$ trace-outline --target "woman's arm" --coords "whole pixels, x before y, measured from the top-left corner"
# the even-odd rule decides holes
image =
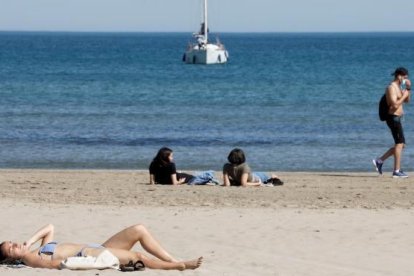
[[[185,180],[185,178],[180,178],[182,179],[177,180],[177,174],[171,174],[171,177],[172,185],[177,185],[184,184]]]
[[[241,179],[241,186],[245,187],[250,186],[260,186],[261,183],[259,182],[250,182],[246,181],[248,180],[248,173],[243,173]]]
[[[46,225],[40,229],[30,238],[25,242],[24,243],[24,244],[28,249],[34,244],[40,240],[41,240],[41,246],[50,242],[53,241],[54,233],[54,226],[51,224],[47,224],[49,225]]]
[[[28,254],[22,258],[24,264],[30,267],[37,268],[59,269],[61,268],[61,265],[62,259],[56,259],[56,258],[49,260],[40,258],[37,254]]]
[[[223,186],[230,186],[230,182],[229,175],[227,173],[223,172]]]

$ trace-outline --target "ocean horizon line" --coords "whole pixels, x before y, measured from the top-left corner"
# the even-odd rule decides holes
[[[35,33],[44,34],[65,34],[69,33],[78,34],[172,34],[170,35],[183,34],[194,33],[194,30],[186,31],[126,31],[116,30],[112,31],[100,30],[0,30],[0,33],[12,33],[37,34]],[[255,34],[259,35],[268,34],[311,34],[309,35],[316,34],[414,34],[414,31],[390,31],[379,30],[375,31],[249,31],[245,32],[241,31],[215,31],[210,34]]]

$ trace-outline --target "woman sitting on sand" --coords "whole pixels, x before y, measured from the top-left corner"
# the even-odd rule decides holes
[[[229,153],[228,158],[229,163],[226,163],[223,167],[223,176],[224,186],[259,186],[264,185],[269,186],[282,185],[283,183],[275,174],[269,177],[264,173],[252,173],[249,166],[246,162],[246,158],[244,153],[240,148],[235,148]]]
[[[91,244],[65,243],[59,243],[53,242],[54,234],[54,226],[49,224],[37,231],[32,237],[22,244],[5,241],[0,244],[0,262],[20,260],[26,265],[32,267],[59,269],[61,268],[61,262],[65,260],[69,257],[78,256],[91,256],[96,257],[105,250],[110,251],[113,255],[119,259],[121,267],[130,266],[137,269],[142,269],[144,264],[144,266],[152,269],[162,269],[169,270],[174,269],[178,270],[195,269],[201,265],[202,257],[194,260],[186,261],[177,261],[165,250],[161,246],[152,236],[144,226],[139,224],[124,229],[111,237],[101,245]],[[149,253],[157,258],[150,258],[143,254],[135,252],[130,249],[138,242]],[[29,249],[40,240],[41,242],[40,247],[33,250]]]
[[[170,148],[164,147],[159,150],[157,154],[151,163],[149,168],[150,178],[150,184],[169,184],[176,185],[188,183],[188,182],[193,176],[188,174],[182,173],[177,173],[175,164],[173,161],[173,152]]]

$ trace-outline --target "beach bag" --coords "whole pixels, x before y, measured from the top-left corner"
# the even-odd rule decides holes
[[[386,121],[389,116],[389,107],[387,101],[386,95],[384,94],[381,98],[379,104],[379,117],[381,121]]]
[[[64,269],[77,270],[100,269],[109,269],[107,268],[115,269],[119,269],[120,264],[119,259],[115,256],[108,250],[105,250],[96,257],[90,256],[83,256],[79,257],[77,256],[73,257],[69,257],[61,262],[61,268]]]

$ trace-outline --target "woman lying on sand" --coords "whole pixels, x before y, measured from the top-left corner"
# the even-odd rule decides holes
[[[268,176],[264,173],[260,172],[253,173],[249,166],[246,162],[246,158],[244,152],[240,148],[235,148],[229,153],[228,158],[229,163],[226,163],[223,167],[223,176],[224,186],[263,186],[270,186],[283,185],[283,182],[275,175]]]
[[[95,257],[105,250],[109,250],[112,254],[118,258],[121,266],[133,265],[134,268],[138,263],[152,269],[178,270],[195,269],[201,265],[202,261],[202,257],[188,261],[177,261],[158,243],[144,226],[139,224],[126,228],[111,237],[101,245],[91,244],[65,243],[59,243],[53,242],[54,234],[54,226],[49,224],[37,231],[32,237],[22,244],[6,241],[0,244],[0,262],[7,261],[21,260],[26,265],[32,267],[59,269],[61,268],[61,262],[69,257],[76,256],[91,256]],[[149,253],[157,258],[150,258],[145,255],[138,252],[131,251],[131,248],[138,242]],[[41,242],[40,247],[34,250],[29,249],[40,240]]]

